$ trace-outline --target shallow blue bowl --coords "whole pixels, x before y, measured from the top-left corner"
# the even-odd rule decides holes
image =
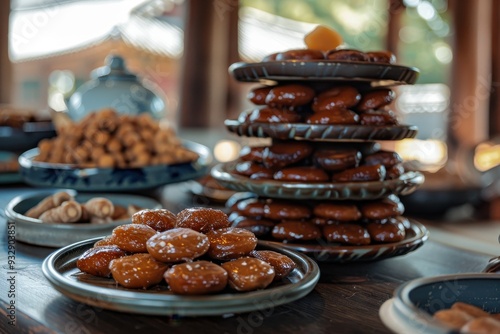
[[[32,160],[39,154],[37,148],[26,151],[19,157],[20,171],[22,177],[26,183],[36,186],[74,189],[80,191],[102,191],[111,192],[132,190],[151,189],[162,185],[194,179],[206,174],[213,157],[208,148],[200,144],[188,141],[183,141],[184,147],[198,154],[199,158],[196,162],[167,165],[153,165],[140,168],[79,168],[71,165],[40,162]]]

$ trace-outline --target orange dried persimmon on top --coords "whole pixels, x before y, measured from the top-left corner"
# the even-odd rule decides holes
[[[343,43],[343,39],[341,35],[336,31],[327,27],[322,25],[318,25],[314,30],[304,36],[304,41],[309,49],[326,51],[337,48],[339,46]]]

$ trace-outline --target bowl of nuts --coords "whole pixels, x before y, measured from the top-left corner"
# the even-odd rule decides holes
[[[500,276],[492,273],[473,273],[469,274],[448,275],[416,279],[401,285],[394,293],[394,297],[383,304],[380,310],[380,316],[385,325],[396,333],[500,333]]]
[[[80,191],[116,191],[148,189],[167,184],[193,179],[206,174],[212,157],[208,148],[200,144],[179,139],[171,128],[162,126],[147,113],[135,116],[119,114],[111,109],[105,109],[90,114],[77,123],[69,124],[59,130],[56,137],[41,141],[36,148],[24,152],[19,158],[20,172],[25,182],[35,186],[43,186],[74,189]]]

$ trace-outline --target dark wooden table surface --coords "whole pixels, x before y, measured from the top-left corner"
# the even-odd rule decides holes
[[[71,300],[54,289],[43,276],[41,269],[42,261],[55,249],[34,246],[17,241],[15,245],[15,266],[9,269],[6,221],[2,214],[0,218],[1,268],[0,290],[1,308],[0,333],[127,333],[136,331],[147,333],[245,333],[390,333],[379,318],[379,309],[383,302],[390,298],[395,288],[405,281],[421,277],[468,272],[481,272],[491,257],[483,254],[474,253],[446,246],[430,239],[420,249],[407,255],[377,262],[346,264],[320,263],[321,276],[318,284],[310,294],[300,300],[278,307],[225,317],[193,317],[177,318],[128,314],[99,309]],[[175,211],[188,206],[203,205],[208,203],[192,198],[182,185],[167,187],[150,195],[162,197],[162,205]],[[0,190],[0,208],[5,208],[6,204],[16,195],[40,190],[24,186],[10,187],[3,186]],[[9,323],[8,304],[15,300],[15,326]],[[14,275],[14,286],[7,280]],[[8,294],[13,287],[15,298]]]

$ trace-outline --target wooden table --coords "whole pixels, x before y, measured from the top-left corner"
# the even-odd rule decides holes
[[[225,317],[209,317],[177,318],[127,314],[100,309],[76,302],[64,296],[52,288],[41,272],[41,263],[54,249],[34,246],[19,242],[15,243],[15,266],[9,269],[6,219],[0,216],[0,241],[2,250],[0,263],[3,275],[0,281],[1,316],[0,333],[126,333],[136,331],[147,333],[292,333],[390,333],[379,318],[378,312],[382,303],[391,297],[395,288],[405,281],[421,277],[468,272],[481,272],[491,256],[457,249],[429,240],[418,250],[404,256],[376,262],[347,264],[320,263],[321,275],[320,280],[313,292],[300,300],[278,307]],[[163,205],[172,210],[179,210],[185,207],[207,204],[193,199],[184,189],[184,185],[176,185],[155,192],[153,196],[162,196]],[[4,208],[14,196],[39,189],[19,186],[0,189],[0,208]],[[15,300],[15,326],[9,325],[7,306]],[[8,297],[11,287],[16,298]],[[12,275],[14,279],[12,287],[8,280]]]

